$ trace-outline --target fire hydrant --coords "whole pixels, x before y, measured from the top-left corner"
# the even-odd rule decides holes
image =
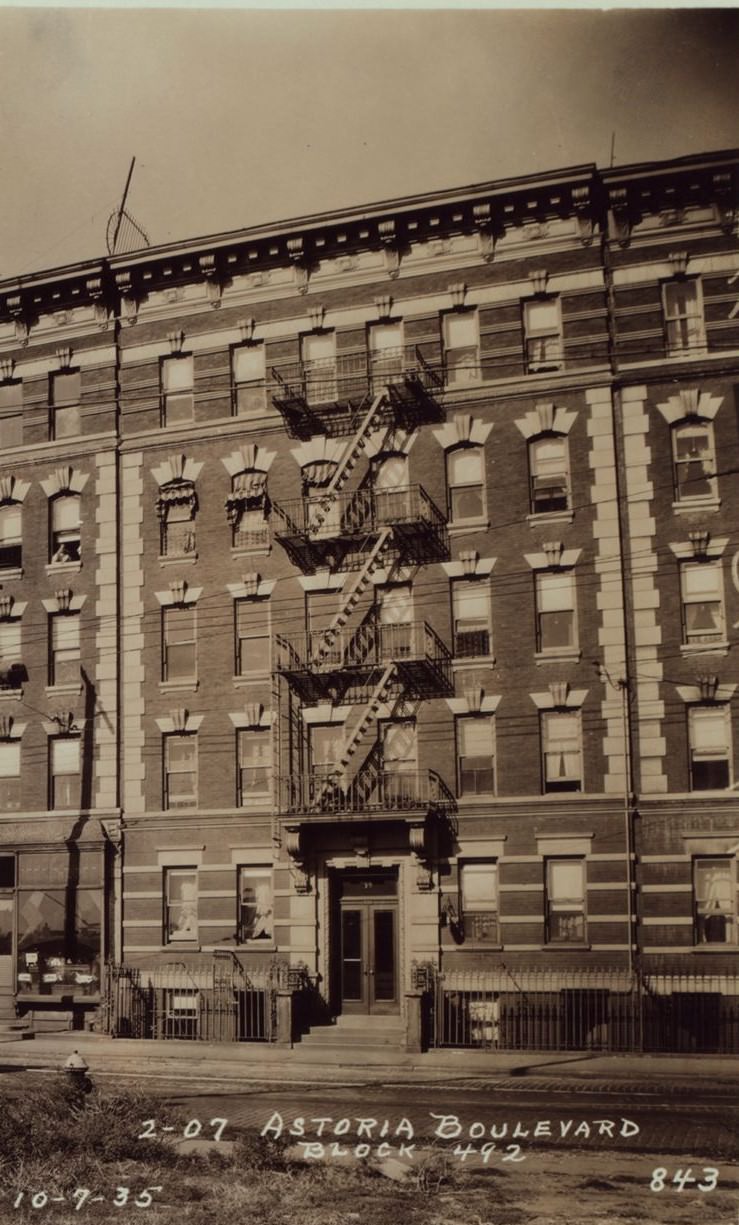
[[[92,1079],[88,1076],[89,1066],[83,1057],[75,1050],[64,1063],[64,1070],[67,1075],[69,1084],[77,1096],[82,1097],[90,1093],[93,1088]]]

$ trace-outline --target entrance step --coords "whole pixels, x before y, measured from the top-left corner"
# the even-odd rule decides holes
[[[405,1047],[405,1026],[398,1016],[381,1016],[371,1017],[361,1016],[340,1016],[334,1025],[315,1026],[301,1040],[301,1046],[317,1050],[322,1049],[340,1050],[353,1049],[363,1053],[368,1050],[403,1051]]]
[[[20,1041],[29,1039],[33,1039],[35,1035],[33,1030],[26,1019],[14,1017],[14,1019],[0,1018],[0,1042],[4,1043],[12,1041]]]

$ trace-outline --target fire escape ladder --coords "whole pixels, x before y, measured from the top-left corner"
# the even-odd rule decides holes
[[[319,661],[333,647],[336,637],[343,629],[371,579],[373,571],[383,561],[383,556],[392,536],[392,527],[386,526],[380,530],[363,564],[343,601],[342,606],[323,635],[317,653]]]
[[[351,778],[346,774],[347,768],[359,745],[362,738],[372,722],[376,720],[379,709],[384,704],[396,675],[395,664],[391,662],[386,665],[380,678],[367,701],[363,706],[358,720],[344,744],[341,757],[337,768],[344,776],[345,787],[351,786],[352,778],[357,775],[355,770]]]
[[[320,503],[313,512],[312,531],[316,532],[320,530],[331,509],[333,499],[342,489],[357,464],[371,432],[381,424],[380,411],[388,399],[386,388],[374,396],[341,460],[338,464],[328,484],[321,494]]]

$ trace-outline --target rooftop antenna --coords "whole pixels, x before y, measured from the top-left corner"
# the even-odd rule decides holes
[[[125,208],[136,159],[132,158],[120,206],[109,217],[106,229],[106,243],[109,256],[118,253],[120,243],[120,253],[127,253],[150,245],[150,240],[144,229],[131,215]]]
[[[610,168],[613,168],[614,164],[615,156],[615,129],[612,133],[611,145],[610,160]]]

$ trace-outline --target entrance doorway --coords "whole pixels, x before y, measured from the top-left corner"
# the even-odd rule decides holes
[[[335,951],[333,971],[334,997],[337,1010],[345,1014],[397,1014],[399,1010],[398,969],[398,869],[383,869],[375,871],[346,871],[336,879],[334,915]]]
[[[15,903],[15,858],[11,856],[0,856],[0,1013],[6,1011],[10,1000],[14,992],[14,925]]]

